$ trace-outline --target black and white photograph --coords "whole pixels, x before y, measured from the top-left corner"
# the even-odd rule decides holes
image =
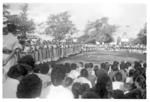
[[[2,35],[3,39],[2,46],[2,75],[1,73],[2,81],[2,98],[5,99],[69,99],[147,99],[147,77],[146,73],[147,69],[147,19],[147,5],[143,3],[43,3],[15,3],[3,2],[2,7]]]

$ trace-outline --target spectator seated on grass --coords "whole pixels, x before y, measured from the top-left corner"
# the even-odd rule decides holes
[[[51,73],[51,77],[52,85],[50,87],[49,94],[48,92],[47,98],[51,99],[55,99],[58,98],[59,95],[60,100],[62,98],[69,99],[73,99],[73,95],[71,91],[63,86],[63,82],[65,77],[66,72],[65,74],[63,70],[60,66],[56,66],[56,68],[53,68],[52,72]]]
[[[118,71],[114,76],[114,81],[112,82],[113,88],[113,90],[118,90],[116,89],[124,91],[124,82],[122,80],[122,74]]]
[[[125,97],[124,92],[120,90],[113,90],[112,93],[112,98],[117,99],[124,99]]]
[[[112,83],[110,78],[105,71],[101,69],[102,70],[99,70],[97,78],[98,78],[97,81],[97,82],[94,88],[95,92],[99,95],[100,98],[110,98],[111,97],[110,94],[111,96],[112,87]]]
[[[92,88],[92,84],[91,83],[88,79],[88,72],[85,68],[81,70],[80,75],[77,79],[74,80],[74,82],[85,83],[87,83],[90,87],[91,88]]]
[[[80,74],[78,70],[77,69],[77,65],[74,63],[71,64],[71,69],[72,69],[68,75],[68,77],[71,77],[72,79],[76,79]]]
[[[92,87],[95,85],[96,77],[93,66],[94,66],[93,63],[89,63],[90,67],[88,69],[87,67],[88,75],[87,79],[92,83]]]
[[[78,98],[80,98],[81,94],[81,83],[77,82],[75,82],[72,86],[72,92],[73,94],[75,99]]]

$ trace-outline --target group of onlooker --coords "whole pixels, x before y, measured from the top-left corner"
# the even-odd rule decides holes
[[[136,61],[132,63],[127,61],[123,61],[119,62],[115,61],[112,63],[106,62],[98,64],[78,62],[79,63],[69,63],[57,64],[57,63],[52,61],[52,62],[47,63],[35,64],[35,60],[33,59],[31,55],[26,55],[19,60],[16,65],[11,66],[7,74],[7,78],[6,79],[3,83],[3,97],[6,98],[43,98],[58,99],[56,98],[63,99],[76,99],[80,98],[95,99],[104,99],[102,98],[111,99],[145,99],[146,97],[146,63],[141,61]]]

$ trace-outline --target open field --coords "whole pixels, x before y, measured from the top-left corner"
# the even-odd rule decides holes
[[[142,54],[134,53],[125,52],[121,51],[110,51],[98,50],[100,51],[91,52],[83,53],[78,55],[72,56],[68,58],[62,59],[64,60],[59,61],[59,63],[70,62],[70,63],[75,62],[81,62],[79,61],[86,62],[92,62],[96,64],[99,64],[103,62],[107,62],[106,61],[111,63],[116,60],[116,61],[120,61],[118,62],[125,60],[123,61],[128,61],[132,62],[137,61],[143,60],[141,61],[146,61],[146,55]]]

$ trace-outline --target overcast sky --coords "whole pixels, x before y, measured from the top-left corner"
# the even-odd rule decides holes
[[[30,4],[29,3],[29,8],[28,15],[29,13],[29,18],[31,18],[37,23],[45,22],[50,14],[56,14],[64,11],[68,11],[71,15],[72,16],[71,19],[76,26],[80,31],[83,31],[88,21],[93,21],[102,17],[109,17],[109,23],[114,24],[121,26],[116,33],[116,36],[119,36],[123,34],[123,32],[127,32],[128,37],[136,37],[136,35],[143,26],[146,21],[146,5],[142,4],[112,4],[107,3],[91,4],[87,3],[89,4],[42,4],[34,3]],[[20,5],[21,4],[11,4],[11,12],[14,13],[18,13]],[[129,25],[128,26],[128,27],[125,26]]]

